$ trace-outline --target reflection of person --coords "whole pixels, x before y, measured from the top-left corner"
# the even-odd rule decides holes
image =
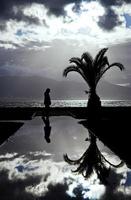
[[[48,88],[47,88],[44,94],[44,102],[45,108],[49,108],[51,104],[51,101],[49,93],[50,93],[50,89]]]
[[[51,142],[50,137],[51,132],[51,128],[49,118],[48,116],[44,117],[43,115],[42,119],[45,125],[44,129],[45,137],[46,142],[49,143]]]

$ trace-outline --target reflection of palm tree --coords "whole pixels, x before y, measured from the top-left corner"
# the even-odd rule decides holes
[[[115,165],[110,162],[104,157],[100,151],[97,146],[96,140],[96,136],[89,130],[88,129],[90,138],[90,144],[88,148],[80,158],[76,160],[70,160],[67,154],[64,155],[64,160],[68,163],[72,165],[78,165],[77,169],[72,172],[78,172],[78,173],[83,175],[85,178],[89,178],[95,170],[99,179],[103,184],[106,184],[107,182],[108,174],[109,176],[110,167],[107,167],[107,162],[109,165],[110,166],[115,167],[117,168],[122,166],[123,165],[123,161],[119,163],[121,164]]]
[[[84,79],[88,85],[89,87],[89,97],[88,106],[93,107],[100,106],[101,104],[100,100],[97,94],[96,93],[96,87],[98,83],[101,78],[105,73],[107,70],[115,66],[116,66],[121,70],[125,69],[124,68],[124,66],[122,64],[118,63],[109,64],[107,56],[105,56],[106,51],[108,50],[107,48],[103,48],[103,49],[99,51],[94,60],[91,55],[87,52],[82,54],[81,58],[75,57],[74,57],[70,59],[70,63],[74,63],[76,65],[71,65],[64,70],[63,75],[64,76],[66,77],[69,72],[74,71],[78,72]],[[88,93],[87,90],[86,93]]]

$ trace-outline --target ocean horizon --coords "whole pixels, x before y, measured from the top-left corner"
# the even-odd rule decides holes
[[[44,105],[42,100],[35,100],[31,101],[27,100],[20,101],[21,100],[17,101],[0,101],[0,107],[43,107]],[[87,105],[88,100],[52,100],[51,103],[51,107],[86,107]],[[131,100],[101,100],[102,104],[102,106],[117,107],[127,107],[131,106]]]

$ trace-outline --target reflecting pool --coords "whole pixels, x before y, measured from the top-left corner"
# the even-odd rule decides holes
[[[0,146],[0,200],[7,199],[27,199],[32,200],[36,199],[45,200],[63,199],[67,200],[84,199],[88,200],[89,199],[107,199],[110,195],[110,199],[131,199],[131,171],[124,165],[118,169],[110,167],[110,171],[107,185],[102,184],[98,178],[95,172],[86,180],[81,174],[71,172],[77,166],[72,166],[65,162],[63,158],[63,154],[67,154],[72,159],[78,159],[88,148],[90,144],[89,139],[89,131],[81,124],[79,120],[69,117],[64,116],[44,118],[38,116],[29,121],[25,121],[23,126],[19,130]],[[97,144],[100,151],[107,159],[113,163],[119,163],[120,159],[100,141],[97,138]]]

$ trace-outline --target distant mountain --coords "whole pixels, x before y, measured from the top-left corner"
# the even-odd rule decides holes
[[[45,78],[37,76],[29,76],[31,77],[23,76],[1,76],[0,79],[0,97],[1,99],[6,97],[7,98],[16,99],[14,98],[31,99],[43,99],[43,94],[45,90],[47,87],[51,88],[51,95],[52,99],[87,99],[89,95],[86,95],[84,91],[89,89],[88,88],[86,84],[87,83],[82,82],[68,81],[69,80],[63,78],[63,81],[59,81],[48,78],[45,77]],[[102,80],[98,86],[98,94],[100,95],[101,99],[123,99],[128,100],[126,99],[131,99],[131,88],[129,87],[123,87],[118,85],[114,85],[103,80]]]
[[[104,81],[106,80],[101,80],[98,86],[98,89],[97,89],[99,96],[103,99],[121,100],[131,100],[131,87],[129,86],[123,86],[112,84],[108,82]]]

